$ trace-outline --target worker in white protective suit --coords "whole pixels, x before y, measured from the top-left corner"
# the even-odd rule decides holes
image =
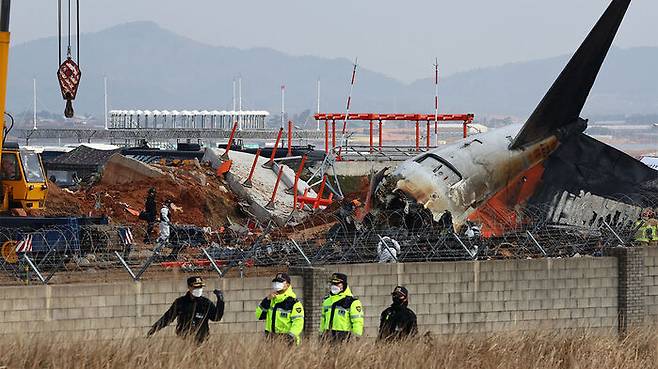
[[[379,259],[379,263],[397,263],[397,258],[401,250],[399,244],[396,240],[386,236],[381,237],[377,247],[377,252]]]
[[[171,222],[170,217],[172,200],[168,199],[164,201],[164,202],[162,207],[160,211],[159,236],[157,242],[157,252],[168,242],[170,235],[170,226]]]

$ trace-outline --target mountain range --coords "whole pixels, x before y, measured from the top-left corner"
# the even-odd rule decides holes
[[[267,110],[276,115],[280,110],[280,85],[286,84],[286,111],[293,112],[316,109],[316,82],[321,79],[321,111],[344,111],[352,69],[352,62],[346,58],[331,59],[312,56],[294,56],[264,48],[242,49],[207,45],[173,33],[151,22],[134,22],[116,26],[99,32],[81,35],[80,60],[82,80],[74,106],[78,114],[92,114],[100,117],[103,113],[103,77],[107,75],[110,109],[232,110],[233,81],[240,75],[242,82],[243,110]],[[478,116],[528,116],[569,58],[564,56],[482,68],[440,78],[440,111],[450,113],[474,113]],[[625,49],[613,48],[590,95],[584,114],[645,114],[658,112],[658,46]],[[11,47],[7,102],[9,111],[18,112],[31,111],[33,78],[37,80],[37,109],[50,112],[62,112],[64,107],[56,77],[58,62],[57,39],[53,37],[29,42]],[[359,68],[352,98],[352,111],[401,112],[433,112],[434,91],[432,61],[428,61],[428,78],[408,83],[365,68]],[[481,58],[485,64],[487,57],[473,50],[465,50],[462,58]]]

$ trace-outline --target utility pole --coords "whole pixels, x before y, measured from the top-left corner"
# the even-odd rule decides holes
[[[318,79],[317,84],[317,109],[316,113],[319,114],[320,112],[320,96],[321,88],[320,79]],[[317,127],[316,128],[317,131],[321,130],[320,129],[320,123],[318,119],[316,122]]]
[[[281,85],[281,126],[279,127],[283,128],[285,123],[285,85]]]
[[[232,111],[233,113],[231,125],[232,126],[236,120],[236,115],[235,117],[236,111],[236,82],[235,77],[232,82],[232,97],[233,95],[232,104]]]
[[[242,121],[241,117],[242,109],[242,80],[240,76],[238,79],[238,94],[239,98],[238,103],[239,114],[238,117],[238,122],[239,130],[242,130]]]
[[[37,128],[37,104],[36,85],[36,78],[34,78],[33,81],[33,129],[36,130]]]
[[[108,102],[107,83],[107,78],[105,75],[104,80],[104,98],[105,116],[104,114],[105,122],[104,127],[106,131],[108,128]]]

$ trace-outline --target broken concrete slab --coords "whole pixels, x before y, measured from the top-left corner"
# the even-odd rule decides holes
[[[278,171],[278,166],[276,172],[270,169],[263,168],[262,165],[270,159],[265,157],[259,157],[252,178],[252,188],[247,188],[241,185],[247,178],[254,162],[255,155],[241,152],[231,152],[230,157],[233,163],[230,172],[233,175],[231,180],[239,184],[240,188],[230,184],[228,185],[234,193],[240,197],[246,198],[248,195],[250,200],[257,204],[265,211],[277,222],[288,219],[293,211],[293,204],[294,200],[292,195],[286,193],[286,184],[282,180],[278,188],[274,204],[274,209],[268,211],[264,208],[270,200],[277,177]],[[211,166],[216,168],[222,163],[221,156],[225,149],[207,149],[203,159],[210,162]],[[284,174],[286,172],[291,188],[294,181],[295,171],[284,165]],[[300,218],[306,215],[302,212],[297,212],[296,218]]]
[[[240,199],[246,201],[249,205],[248,211],[259,221],[266,224],[271,220],[280,225],[285,223],[282,218],[274,216],[258,202],[244,186],[242,186],[242,180],[231,172],[225,173],[224,179],[233,193]]]
[[[113,154],[106,163],[102,173],[101,183],[107,185],[124,185],[139,181],[163,177],[166,175],[163,171],[137,160],[126,157],[120,154]]]
[[[294,186],[294,182],[296,174],[296,172],[288,166],[275,161],[272,170],[277,175],[279,170],[283,165],[284,170],[281,181],[286,189],[290,189],[289,194],[292,194],[292,187]],[[300,178],[298,181],[297,187],[298,195],[303,195],[304,191],[308,190],[307,196],[314,197],[317,195],[314,190],[310,187],[308,183]]]

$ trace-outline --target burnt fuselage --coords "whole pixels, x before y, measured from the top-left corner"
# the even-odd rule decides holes
[[[399,165],[383,184],[384,190],[394,193],[402,192],[407,199],[413,200],[431,212],[436,222],[447,209],[452,215],[453,225],[460,226],[473,211],[499,191],[506,187],[509,182],[530,168],[546,159],[558,146],[557,136],[550,136],[538,142],[519,149],[509,150],[509,145],[521,125],[512,125],[466,139],[457,143],[421,154]]]

